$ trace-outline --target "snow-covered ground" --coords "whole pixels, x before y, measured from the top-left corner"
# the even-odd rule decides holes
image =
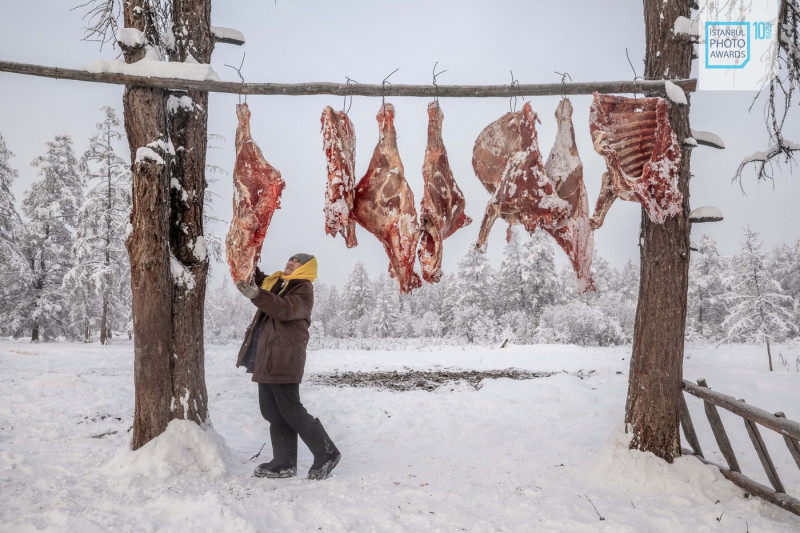
[[[128,449],[133,410],[132,345],[108,346],[1,341],[0,350],[0,531],[6,533],[32,531],[120,532],[129,531],[463,531],[675,532],[684,531],[765,532],[800,531],[800,518],[751,496],[693,457],[681,457],[671,466],[648,454],[628,451],[622,427],[630,348],[584,348],[556,345],[514,346],[502,349],[467,346],[385,352],[322,350],[308,353],[307,375],[349,370],[458,369],[523,369],[558,372],[550,377],[521,381],[507,379],[485,380],[479,389],[463,383],[428,391],[397,392],[372,388],[342,388],[305,382],[300,392],[309,411],[320,418],[344,455],[330,479],[310,482],[303,477],[312,459],[301,443],[299,477],[273,481],[251,477],[254,466],[269,459],[269,445],[254,459],[269,435],[258,409],[255,386],[234,363],[237,346],[208,346],[206,368],[213,431],[202,431],[190,422],[172,422],[166,433],[135,453]],[[687,379],[706,378],[711,387],[769,411],[783,410],[789,419],[800,420],[800,346],[775,346],[776,372],[768,372],[764,348],[749,346],[696,347],[688,349],[684,369]],[[739,418],[722,414],[744,472],[764,484],[768,484]],[[800,498],[800,474],[779,437],[765,429],[762,433],[789,493]],[[706,457],[722,464],[699,400],[687,397]]]

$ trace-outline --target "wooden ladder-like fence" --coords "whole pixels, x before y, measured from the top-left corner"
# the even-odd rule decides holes
[[[729,468],[709,462],[703,455],[689,412],[684,395],[681,393],[681,411],[680,422],[685,437],[692,450],[684,450],[698,457],[705,462],[717,466],[724,477],[753,494],[800,516],[800,500],[787,494],[762,438],[756,423],[782,435],[792,457],[800,469],[800,423],[787,419],[781,411],[773,414],[748,404],[731,396],[710,390],[704,379],[699,379],[696,385],[683,379],[683,391],[703,400],[705,411],[717,444]],[[759,483],[746,476],[742,472],[716,406],[721,407],[741,417],[769,481],[773,489]]]

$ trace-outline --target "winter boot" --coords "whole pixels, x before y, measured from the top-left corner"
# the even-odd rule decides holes
[[[328,435],[318,419],[314,419],[315,421],[311,428],[300,436],[314,456],[314,461],[308,473],[308,479],[317,480],[326,479],[337,465],[341,458],[341,454]]]
[[[270,434],[273,450],[273,458],[270,462],[261,464],[255,469],[254,474],[257,477],[276,478],[286,478],[295,476],[297,469],[298,435],[287,425],[270,424]]]

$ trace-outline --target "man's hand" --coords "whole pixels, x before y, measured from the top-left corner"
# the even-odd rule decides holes
[[[259,289],[255,282],[251,280],[250,282],[240,281],[235,283],[236,288],[246,297],[251,300],[256,297],[259,293]]]

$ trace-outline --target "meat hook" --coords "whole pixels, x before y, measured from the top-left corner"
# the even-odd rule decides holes
[[[437,64],[438,66],[438,61],[436,61],[432,71],[433,77],[433,84],[435,91],[434,97],[434,101],[438,102],[438,87],[436,79],[437,77],[447,71],[446,69],[441,71],[437,73],[436,70]]]
[[[349,88],[352,82],[353,83],[358,84],[358,82],[352,79],[347,76],[345,76],[347,81],[348,92],[349,92]],[[350,95],[349,93],[350,99],[350,106],[346,108],[345,114],[348,114],[352,105],[353,98],[351,93]],[[344,97],[343,105],[342,109],[344,110],[347,105],[347,95],[348,97],[347,93]]]
[[[561,76],[562,94],[561,92],[562,99],[566,99],[565,88],[565,78],[569,78],[571,83],[573,81],[571,77],[568,72],[561,73],[557,71],[554,71],[554,73]]]
[[[628,62],[634,74],[633,82],[640,79],[644,81],[644,77],[638,75],[631,61],[629,56],[627,46],[625,50],[625,51]],[[636,92],[634,92],[634,99],[636,99]]]
[[[390,81],[389,83],[388,80],[389,76],[390,77],[399,70],[399,67],[398,67],[383,79],[382,84],[382,111],[384,110],[385,106],[385,88],[387,84],[391,85]]]
[[[519,95],[515,95],[510,97],[509,102],[509,107],[512,113],[514,113],[516,109],[516,102]],[[520,86],[519,81],[514,78],[513,71],[510,70],[511,77],[512,81],[510,87],[512,90],[516,86],[518,92]],[[514,103],[513,108],[511,102],[512,98]]]
[[[241,80],[242,86],[244,86],[245,81],[241,71],[245,58],[246,52],[244,52],[242,56],[241,62],[238,68],[227,64],[224,66],[234,69],[237,73]],[[241,100],[242,92],[239,92],[239,104],[242,104]],[[245,104],[247,95],[245,93]]]

